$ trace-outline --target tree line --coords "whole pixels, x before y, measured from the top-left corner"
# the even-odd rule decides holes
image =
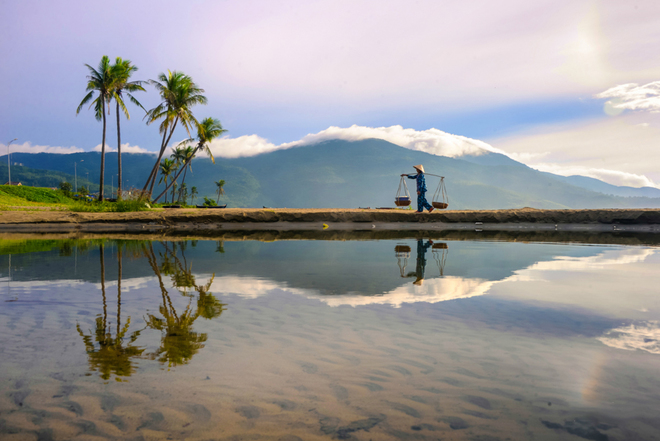
[[[94,110],[95,118],[102,123],[102,133],[99,202],[104,199],[104,184],[106,133],[107,126],[106,109],[109,116],[111,103],[115,101],[116,111],[118,162],[118,199],[122,194],[121,137],[120,117],[122,112],[129,120],[130,116],[125,101],[125,97],[144,111],[147,125],[160,121],[159,132],[162,136],[160,147],[155,163],[150,172],[143,187],[141,197],[152,200],[153,191],[159,171],[170,179],[165,179],[166,189],[153,199],[154,203],[166,194],[175,185],[178,178],[183,173],[183,183],[194,157],[201,152],[207,153],[215,164],[209,143],[226,131],[219,120],[209,117],[199,121],[195,118],[191,108],[198,104],[207,104],[207,98],[203,95],[205,91],[194,82],[191,77],[179,71],[170,71],[160,74],[157,80],[131,80],[132,75],[139,69],[130,61],[117,57],[113,65],[108,56],[104,55],[96,69],[85,63],[89,71],[86,93],[75,113],[79,114],[84,105],[91,101],[89,108]],[[144,83],[154,86],[161,98],[161,102],[151,110],[146,110],[138,100],[132,95],[136,92],[145,92]],[[162,157],[178,125],[183,126],[190,137],[177,145],[171,159]],[[196,136],[192,136],[192,131],[196,131]]]

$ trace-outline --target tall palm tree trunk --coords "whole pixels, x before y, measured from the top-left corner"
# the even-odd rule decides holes
[[[167,134],[166,130],[163,134],[163,138],[161,144],[161,148],[156,162],[150,173],[146,182],[142,190],[143,193],[146,193],[147,189],[148,189],[152,179],[154,179],[157,175],[157,171],[160,164],[160,158],[162,157],[163,145],[164,145]]]
[[[101,277],[102,298],[103,304],[103,316],[104,342],[106,337],[107,315],[107,307],[105,287],[105,276],[104,253],[104,246],[102,243],[100,246],[100,255]]]
[[[149,248],[148,252],[145,245],[143,248],[151,266],[158,279],[160,287],[163,300],[163,304],[164,308],[170,312],[178,321],[178,317],[173,307],[171,300],[163,282],[161,274],[157,264],[157,260],[153,249],[153,245],[152,243],[149,244]]]
[[[161,147],[158,159],[156,162],[153,176],[149,193],[149,197],[151,197],[156,179],[157,175],[157,170],[163,155],[170,141],[174,131],[177,125],[179,118],[177,117],[174,122],[168,136],[166,141]]]
[[[116,107],[117,129],[117,133],[118,167],[118,174],[117,195],[117,199],[121,199],[122,189],[122,174],[121,151],[121,147],[120,124],[120,110],[118,101]]]
[[[159,155],[149,178],[151,181],[148,193],[148,197],[151,198],[157,175],[157,171],[161,160],[166,148],[170,141],[179,119],[177,116],[166,140],[165,139],[165,132],[164,135],[164,141],[162,145],[160,150]],[[143,190],[144,191],[149,184],[149,179]]]
[[[183,183],[184,185],[187,174],[187,168],[188,170],[187,164],[191,161],[186,160],[184,166],[185,171],[184,172],[184,176],[183,176],[181,185],[183,186]],[[192,156],[191,159],[192,161]]]
[[[120,334],[120,330],[121,304],[121,291],[122,269],[122,254],[121,243],[118,246],[118,277],[117,300],[117,336],[121,335]]]
[[[104,179],[105,155],[106,126],[105,104],[105,100],[102,101],[103,123],[102,146],[101,156],[100,177],[99,201],[103,201]]]

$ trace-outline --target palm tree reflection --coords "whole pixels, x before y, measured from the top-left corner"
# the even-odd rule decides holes
[[[118,381],[133,374],[137,369],[137,359],[156,360],[171,367],[188,363],[197,352],[203,347],[208,337],[206,333],[198,333],[193,330],[193,324],[199,318],[212,319],[220,316],[225,306],[209,291],[214,280],[214,274],[205,285],[199,285],[192,272],[192,263],[188,263],[185,256],[185,244],[181,245],[162,243],[165,251],[158,253],[159,261],[152,242],[143,242],[132,248],[134,257],[146,257],[158,281],[162,302],[158,309],[159,314],[147,314],[145,318],[146,327],[129,334],[130,316],[122,326],[121,317],[122,247],[131,248],[129,244],[118,243],[117,323],[114,338],[112,334],[112,326],[108,319],[108,311],[106,295],[105,258],[105,246],[100,244],[101,287],[103,311],[96,319],[95,329],[86,335],[78,324],[77,329],[85,344],[90,370],[99,372],[104,381],[115,375]],[[146,348],[134,344],[144,329],[158,330],[161,334],[160,346],[153,352],[145,353]],[[163,275],[170,276],[173,285],[188,301],[182,311],[176,309],[165,284]],[[181,258],[178,254],[180,248]]]
[[[159,307],[161,318],[149,313],[145,319],[147,327],[161,331],[161,345],[156,351],[148,355],[150,359],[154,359],[171,367],[188,363],[197,352],[202,348],[207,339],[207,334],[194,332],[192,326],[199,316],[210,319],[220,316],[225,306],[208,291],[214,279],[214,274],[208,283],[202,286],[198,285],[192,272],[192,264],[188,265],[184,255],[185,247],[181,247],[181,254],[182,262],[177,255],[177,245],[172,243],[172,249],[164,242],[165,253],[161,255],[163,262],[159,267],[152,243],[148,248],[144,245],[144,252],[148,259],[151,267],[157,277],[161,291],[162,303]],[[182,312],[178,314],[163,281],[163,274],[170,275],[174,286],[185,296],[189,298],[188,303]],[[191,287],[197,292],[196,308],[193,308],[192,301],[195,296],[188,293]]]
[[[122,262],[121,247],[118,252],[118,266],[119,270],[117,321],[115,337],[112,336],[108,320],[105,281],[104,245],[100,244],[101,285],[103,308],[103,314],[96,318],[95,331],[87,335],[82,332],[81,326],[77,325],[78,334],[82,337],[87,352],[90,369],[100,373],[101,378],[108,380],[113,374],[119,377],[126,377],[135,372],[136,368],[134,358],[139,358],[146,349],[133,345],[139,336],[141,329],[130,334],[126,344],[124,340],[127,335],[131,320],[129,316],[123,327],[121,325],[121,280]]]

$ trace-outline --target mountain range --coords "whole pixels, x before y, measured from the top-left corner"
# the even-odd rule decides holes
[[[430,200],[439,183],[438,175],[444,176],[451,209],[490,209],[532,207],[539,208],[660,208],[660,189],[647,187],[641,188],[614,186],[599,180],[582,176],[565,177],[537,171],[504,155],[489,152],[452,158],[407,149],[380,139],[368,139],[359,141],[333,140],[241,158],[217,158],[214,165],[209,158],[196,158],[186,180],[188,188],[196,186],[200,195],[215,198],[215,181],[224,178],[226,195],[221,197],[221,202],[233,207],[344,208],[373,207],[393,207],[401,173],[414,173],[412,165],[423,164],[427,173],[428,199]],[[20,180],[19,169],[33,179],[22,184],[52,186],[52,179],[73,180],[74,162],[76,162],[78,183],[89,181],[97,183],[101,156],[98,152],[66,154],[38,153],[12,153],[12,163],[21,165],[12,167],[12,181]],[[151,154],[123,154],[124,189],[141,188],[156,158]],[[106,184],[116,183],[117,155],[109,152],[106,156]],[[0,159],[0,180],[6,180],[6,159]],[[48,184],[39,182],[39,174],[50,177]],[[415,181],[406,180],[413,194]]]

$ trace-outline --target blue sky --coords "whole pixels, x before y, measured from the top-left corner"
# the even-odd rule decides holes
[[[621,185],[657,185],[660,181],[660,82],[660,4],[654,2],[508,0],[496,1],[276,1],[110,1],[7,1],[0,3],[2,17],[0,107],[0,154],[8,140],[17,138],[12,151],[60,151],[91,150],[101,143],[101,126],[86,109],[76,117],[75,110],[85,93],[86,63],[96,67],[102,55],[130,59],[139,69],[134,79],[150,79],[169,69],[186,72],[205,90],[210,104],[195,108],[196,117],[218,117],[228,131],[228,138],[214,146],[218,155],[233,156],[281,148],[313,134],[338,132],[327,128],[359,126],[368,134],[371,128],[399,126],[419,133],[406,132],[405,147],[424,149],[433,128],[459,137],[439,137],[434,152],[442,154],[441,143],[471,137],[538,169],[564,174],[580,173]],[[122,122],[122,139],[135,151],[154,151],[160,142],[156,126],[145,126],[139,108],[131,107],[132,120]],[[138,97],[147,109],[157,104],[158,95],[150,88]],[[115,147],[112,116],[106,142]],[[384,130],[385,138],[398,131]],[[612,89],[627,84],[637,84],[623,89]],[[174,137],[186,138],[182,129]],[[350,136],[362,136],[353,128]]]

